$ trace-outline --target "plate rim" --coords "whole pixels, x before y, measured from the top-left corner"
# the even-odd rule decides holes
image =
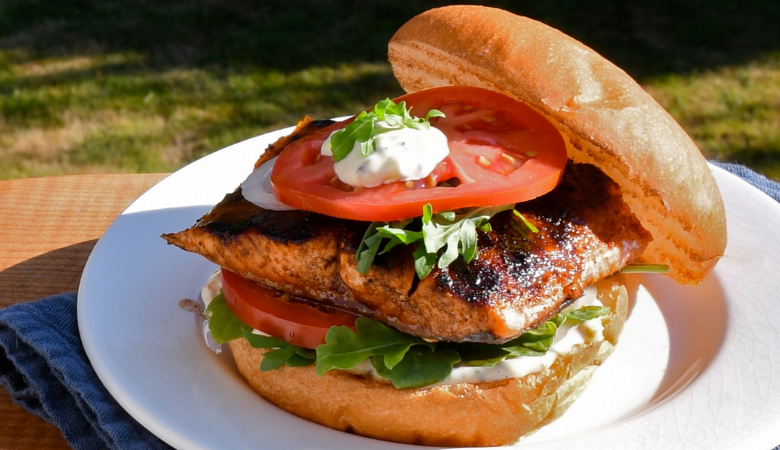
[[[180,448],[208,448],[206,447],[192,446],[193,442],[180,436],[170,436],[161,424],[151,422],[140,412],[144,407],[131,398],[118,397],[112,381],[110,370],[100,361],[101,355],[90,340],[92,338],[88,323],[88,315],[85,309],[89,302],[82,297],[82,292],[88,292],[92,264],[97,264],[102,248],[101,243],[106,235],[111,236],[110,231],[127,215],[148,211],[155,211],[162,206],[147,198],[157,190],[168,189],[179,182],[179,178],[195,167],[209,164],[211,159],[241,151],[246,147],[264,143],[273,138],[289,133],[294,127],[288,127],[243,141],[209,155],[184,167],[157,183],[128,206],[114,221],[98,241],[89,257],[80,283],[77,307],[79,328],[87,355],[100,379],[120,405],[145,427],[170,444]],[[741,178],[713,164],[709,164],[720,186],[723,180],[727,180],[739,190],[746,190],[751,194],[759,193],[764,202],[771,202],[770,209],[774,208],[774,214],[780,215],[780,205],[765,193]],[[761,442],[767,444],[772,437],[765,437]],[[196,208],[198,205],[186,205],[182,207]],[[780,437],[771,446],[780,443]],[[402,448],[397,444],[392,444],[394,448]],[[209,204],[199,205],[207,209]],[[221,196],[227,191],[216,193]],[[350,441],[354,437],[344,438]],[[235,188],[235,179],[232,184]],[[776,423],[780,424],[780,419]]]

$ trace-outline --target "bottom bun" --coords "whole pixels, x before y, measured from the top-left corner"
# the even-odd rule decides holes
[[[490,446],[511,444],[560,416],[580,394],[596,369],[612,352],[628,312],[628,297],[621,275],[597,283],[598,298],[606,306],[612,307],[610,314],[603,318],[605,341],[576,346],[572,353],[559,358],[548,370],[520,378],[484,383],[465,383],[417,389],[397,389],[389,384],[335,369],[318,378],[313,366],[298,368],[283,367],[278,370],[263,372],[258,369],[265,350],[252,348],[245,339],[230,341],[230,347],[240,372],[258,393],[281,408],[301,417],[335,429],[379,439],[404,443],[441,446]]]

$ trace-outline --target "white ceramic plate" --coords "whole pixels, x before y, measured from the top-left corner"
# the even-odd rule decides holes
[[[755,188],[723,170],[712,168],[726,201],[730,237],[726,255],[707,279],[696,288],[683,287],[662,276],[633,276],[635,299],[621,342],[610,359],[597,371],[589,388],[561,419],[522,442],[523,449],[663,449],[670,448],[769,449],[780,444],[780,206]],[[241,182],[262,150],[288,129],[242,142],[204,158],[171,175],[139,198],[112,224],[94,248],[84,272],[79,291],[78,318],[83,343],[96,372],[116,400],[144,426],[177,449],[398,449],[407,447],[334,431],[287,414],[255,395],[225,358],[211,353],[199,339],[192,316],[178,308],[180,298],[194,298],[214,266],[198,256],[165,244],[159,234],[185,229]]]

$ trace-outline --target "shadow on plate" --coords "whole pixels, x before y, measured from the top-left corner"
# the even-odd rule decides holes
[[[646,291],[658,307],[666,324],[669,342],[669,355],[665,373],[651,401],[651,405],[657,405],[670,398],[688,386],[709,367],[716,357],[724,341],[728,325],[728,305],[720,283],[715,275],[710,275],[696,287],[684,286],[665,276],[638,276],[629,278],[629,292]]]
[[[0,307],[23,301],[30,301],[66,292],[75,292],[78,287],[83,268],[97,240],[92,239],[47,252],[21,262],[0,271]]]

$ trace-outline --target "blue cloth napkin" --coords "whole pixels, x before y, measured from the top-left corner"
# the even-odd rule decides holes
[[[77,450],[153,450],[170,448],[131,418],[114,400],[99,381],[84,352],[79,336],[76,317],[76,293],[56,296],[28,303],[19,304],[0,310],[0,384],[10,392],[15,402],[59,428],[70,445]],[[746,180],[780,202],[780,183],[774,182],[740,165],[715,162],[718,166]]]
[[[755,172],[745,166],[733,163],[714,161],[710,161],[712,164],[724,169],[748,182],[768,195],[776,201],[780,202],[780,183],[771,180],[762,175]]]
[[[13,305],[0,311],[0,384],[8,390],[16,403],[59,428],[69,444],[76,450],[150,450],[171,448],[140,425],[120,407],[98,379],[88,360],[81,343],[77,325],[76,294],[70,293],[55,296],[33,302]]]

